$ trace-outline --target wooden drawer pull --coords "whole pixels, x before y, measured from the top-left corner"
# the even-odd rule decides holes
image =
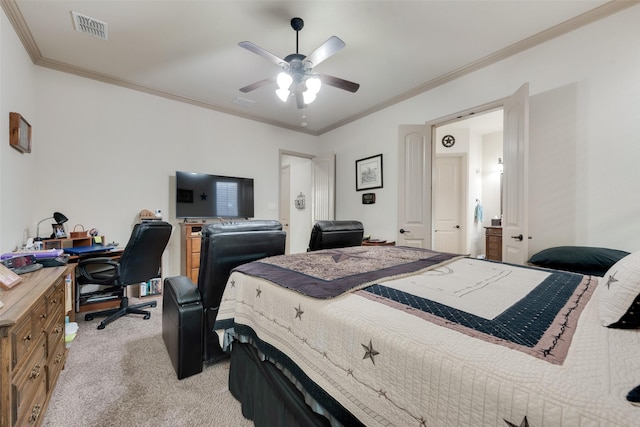
[[[64,355],[62,354],[57,354],[55,358],[55,363],[58,364],[60,363],[63,358]]]
[[[63,328],[62,324],[57,324],[55,328],[54,327],[54,332],[56,335],[61,333],[63,329]]]
[[[40,364],[36,364],[32,370],[29,376],[30,379],[34,379],[39,377],[40,376],[41,366]]]
[[[40,316],[41,319],[45,319],[47,318],[47,314],[45,313]]]
[[[23,341],[30,341],[32,339],[32,335],[30,334],[28,335],[24,337],[23,336]]]

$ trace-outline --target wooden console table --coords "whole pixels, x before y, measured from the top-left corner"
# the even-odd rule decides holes
[[[69,272],[70,266],[44,268],[34,272],[21,275],[22,281],[10,290],[0,290],[0,299],[4,305],[0,309],[0,427],[37,426],[41,424],[56,382],[66,360],[65,337],[65,278]]]

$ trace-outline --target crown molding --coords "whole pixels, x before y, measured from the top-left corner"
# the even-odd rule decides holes
[[[40,66],[162,97],[250,120],[315,136],[324,134],[416,96],[430,90],[534,47],[638,4],[640,0],[613,0],[575,17],[547,29],[457,69],[440,76],[401,94],[330,125],[317,131],[313,131],[277,121],[269,120],[256,116],[239,112],[186,97],[140,85],[133,82],[48,59],[43,57],[23,17],[15,0],[0,0],[1,6],[34,64]]]

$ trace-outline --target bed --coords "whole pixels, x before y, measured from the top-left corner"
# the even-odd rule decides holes
[[[615,322],[603,320],[607,310],[625,311],[630,307],[612,307],[611,301],[633,301],[640,291],[626,289],[624,294],[609,295],[614,280],[637,282],[636,269],[640,255],[635,253],[617,263],[633,258],[623,269],[600,278],[563,271],[511,265],[422,249],[389,246],[344,248],[267,258],[237,267],[229,278],[216,324],[233,356],[229,388],[243,403],[243,412],[258,425],[291,425],[292,419],[270,406],[275,392],[266,392],[261,388],[276,383],[299,391],[299,399],[286,399],[285,406],[304,406],[323,416],[296,422],[300,425],[435,426],[638,426],[640,409],[627,401],[626,394],[640,383],[640,333],[633,327],[615,328]],[[257,387],[248,376],[250,359],[239,358],[234,367],[234,353],[246,352],[248,347],[274,378]]]

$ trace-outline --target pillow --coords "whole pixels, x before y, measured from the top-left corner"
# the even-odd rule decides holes
[[[610,327],[638,327],[637,304],[640,294],[640,251],[637,251],[616,262],[600,281],[600,298],[599,302],[600,316],[603,325]]]
[[[547,268],[573,272],[588,275],[603,276],[616,262],[630,254],[628,252],[612,249],[595,247],[575,246],[560,246],[546,249],[534,254],[527,262],[536,266]]]

